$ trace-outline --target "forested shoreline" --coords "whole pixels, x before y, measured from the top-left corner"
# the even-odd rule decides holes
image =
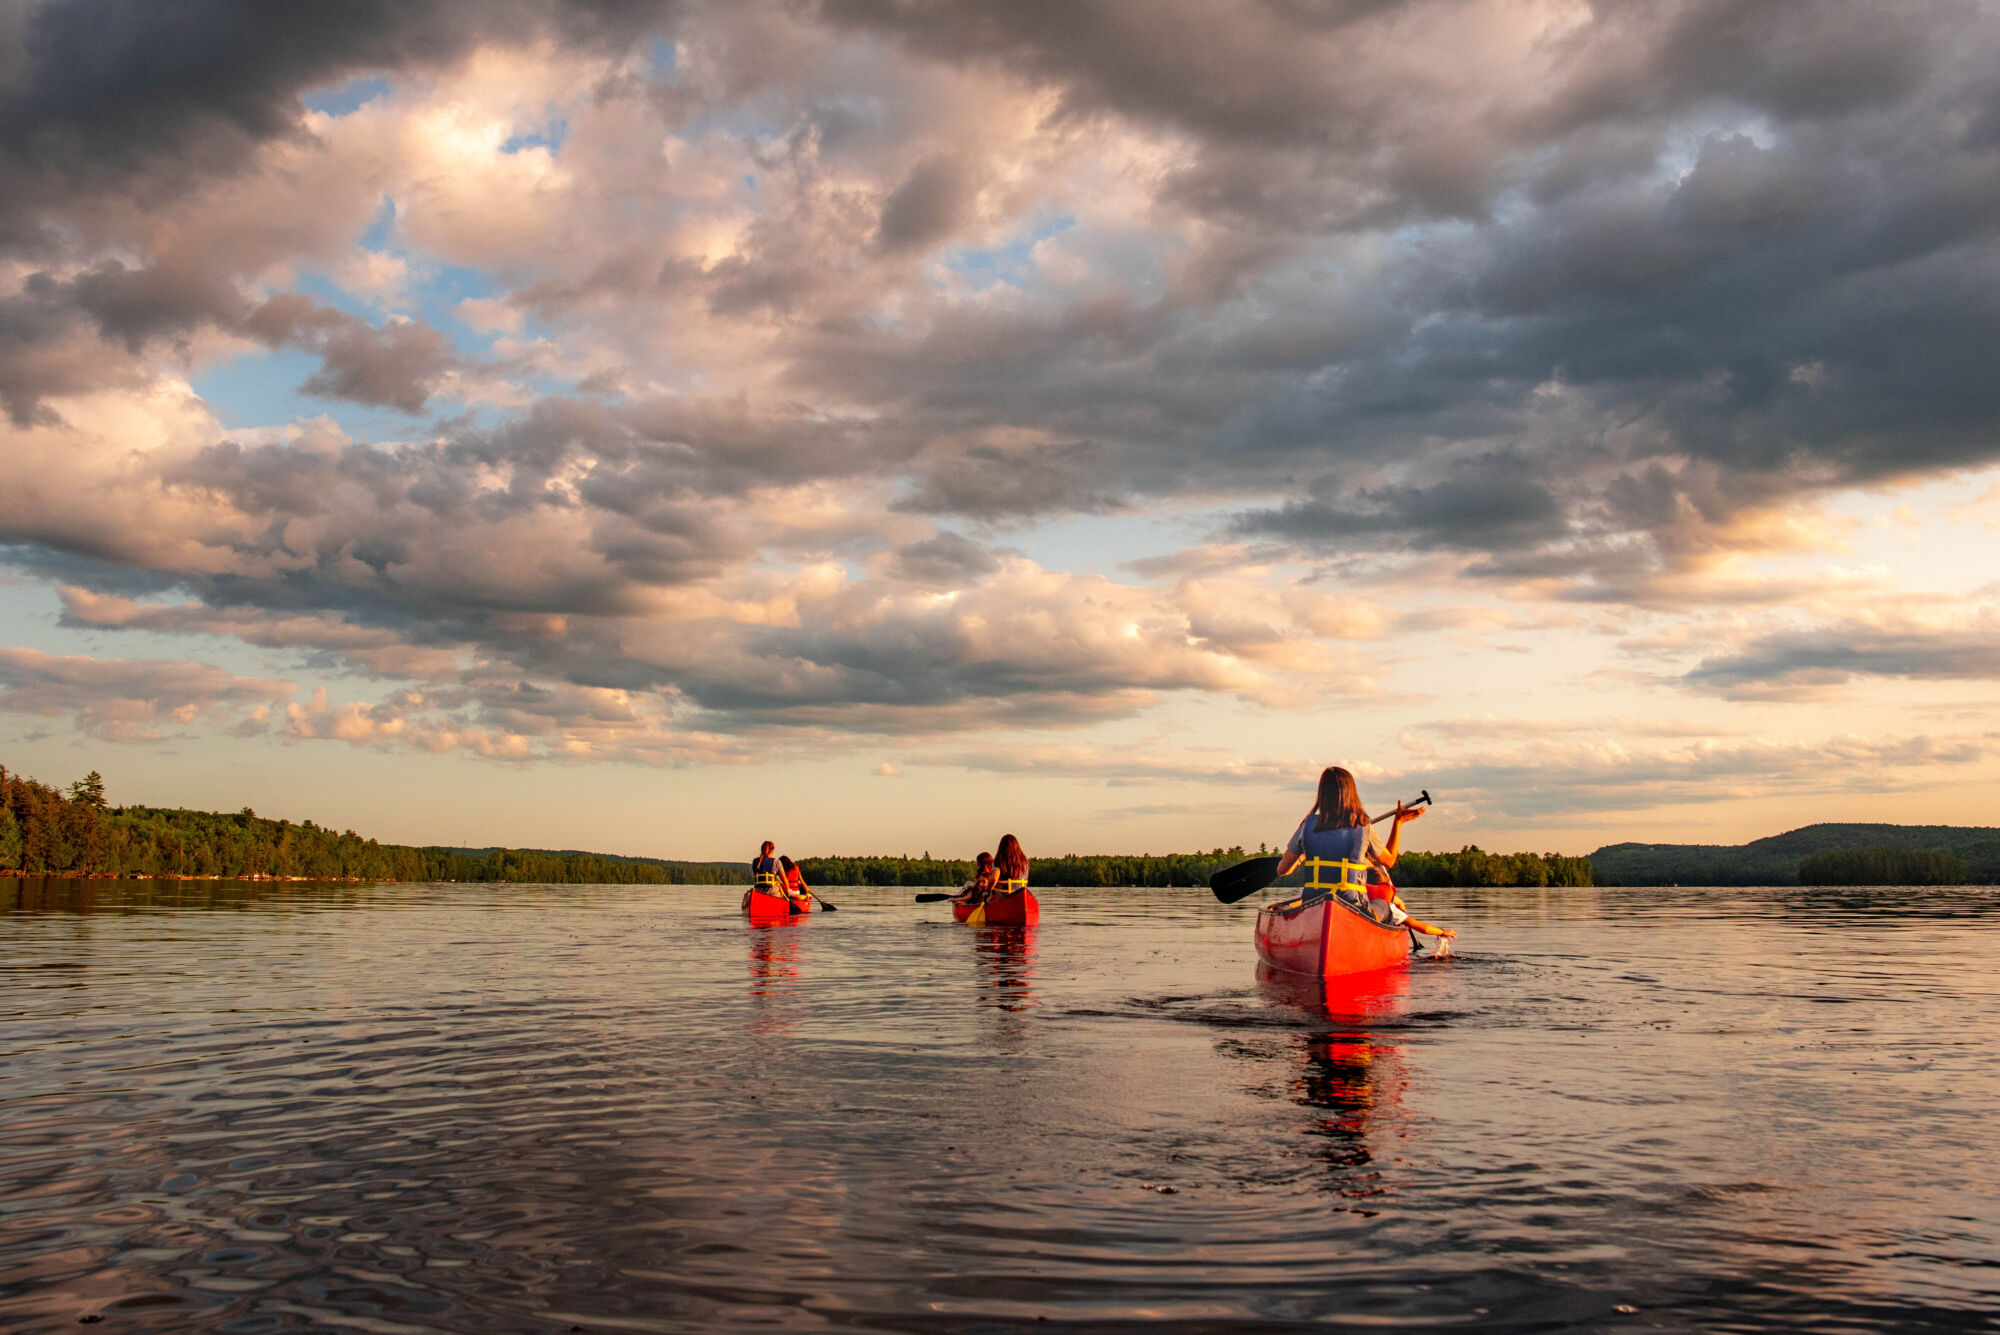
[[[1456,853],[1403,852],[1391,874],[1398,887],[1588,887],[1601,883],[1589,859],[1552,853],[1491,853],[1469,844]]]
[[[748,881],[747,868],[612,857],[590,853],[511,849],[470,850],[392,845],[306,821],[267,820],[246,807],[236,814],[109,804],[95,770],[65,792],[0,768],[0,875],[399,881],[457,881],[576,884],[734,883]]]

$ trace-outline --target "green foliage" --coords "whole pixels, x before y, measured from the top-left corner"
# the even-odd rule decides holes
[[[0,800],[0,871],[19,868],[23,844],[21,826],[10,807]]]
[[[1202,853],[1159,855],[1076,855],[1030,860],[1029,882],[1032,887],[1153,887],[1205,885],[1214,870],[1243,860],[1247,856],[1241,846]],[[972,861],[905,857],[867,856],[804,859],[798,864],[808,884],[819,886],[954,886],[971,880],[975,865]]]
[[[1551,853],[1490,853],[1469,844],[1457,853],[1402,852],[1391,875],[1398,887],[1490,886],[1497,887],[1567,887],[1590,886],[1598,883],[1590,859]]]
[[[1877,823],[1821,823],[1736,846],[1623,843],[1602,848],[1589,855],[1602,883],[1639,886],[1662,885],[1789,885],[1801,882],[1801,861],[1813,854],[1865,848],[1941,851],[1961,858],[1970,884],[2000,883],[2000,829],[1988,827],[1905,826]]]
[[[69,801],[74,804],[99,810],[105,809],[107,805],[102,777],[99,772],[92,770],[85,778],[72,783],[69,790]]]
[[[1160,855],[1072,855],[1033,862],[1030,869],[1031,886],[1109,887],[1124,886],[1139,887],[1204,886],[1214,871],[1244,860],[1248,855],[1241,845],[1202,852]]]
[[[568,851],[424,848],[390,845],[305,822],[260,819],[247,807],[235,814],[131,806],[111,809],[104,804],[102,778],[94,772],[63,792],[0,769],[0,868],[36,875],[70,874],[436,881],[528,882],[582,884],[747,883],[747,865],[679,863]]]
[[[1800,861],[1797,880],[1803,885],[1877,885],[1886,886],[1965,885],[1967,870],[1965,860],[1944,851],[1876,847],[1832,850],[1810,854]]]
[[[903,856],[805,858],[798,861],[799,871],[809,886],[949,886],[969,881],[973,873],[973,863],[965,861],[902,857]]]

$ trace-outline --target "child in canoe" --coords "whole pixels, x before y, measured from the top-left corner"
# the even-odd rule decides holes
[[[811,893],[803,878],[802,873],[796,864],[787,856],[781,856],[779,860],[781,867],[781,876],[788,894],[797,899],[811,899]]]
[[[997,878],[994,858],[991,853],[981,852],[978,857],[974,879],[964,886],[960,895],[956,896],[953,902],[976,904],[984,902],[992,894]]]
[[[1365,889],[1365,908],[1379,921],[1392,926],[1406,926],[1428,935],[1451,938],[1457,933],[1410,918],[1387,873],[1397,862],[1402,825],[1423,815],[1421,808],[1406,808],[1399,802],[1392,818],[1392,829],[1386,845],[1376,835],[1350,772],[1338,766],[1323,770],[1315,803],[1287,844],[1277,872],[1281,877],[1307,858],[1366,864],[1365,884],[1343,889],[1337,893],[1362,908]]]

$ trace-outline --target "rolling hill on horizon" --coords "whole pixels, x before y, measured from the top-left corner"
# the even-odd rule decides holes
[[[1601,883],[1628,886],[1685,885],[1796,885],[1800,860],[1815,853],[1862,848],[1910,849],[1949,853],[1964,860],[1970,884],[2000,883],[2000,828],[1829,822],[1810,825],[1740,845],[1662,844],[1630,842],[1608,845],[1588,855]]]

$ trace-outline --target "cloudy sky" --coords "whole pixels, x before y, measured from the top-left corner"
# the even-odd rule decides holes
[[[1412,843],[1583,851],[1619,839],[1737,841],[1825,818],[1992,823],[2000,780],[2000,16],[1984,3],[1500,0],[809,0],[775,4],[405,0],[269,8],[224,0],[10,0],[0,24],[0,763],[57,782],[99,768],[116,799],[306,816],[388,838],[726,857],[768,832],[794,850],[970,853],[1011,827],[1033,852],[1159,850],[1283,838],[1324,763],[1353,767],[1373,807],[1429,787],[1441,801]]]

